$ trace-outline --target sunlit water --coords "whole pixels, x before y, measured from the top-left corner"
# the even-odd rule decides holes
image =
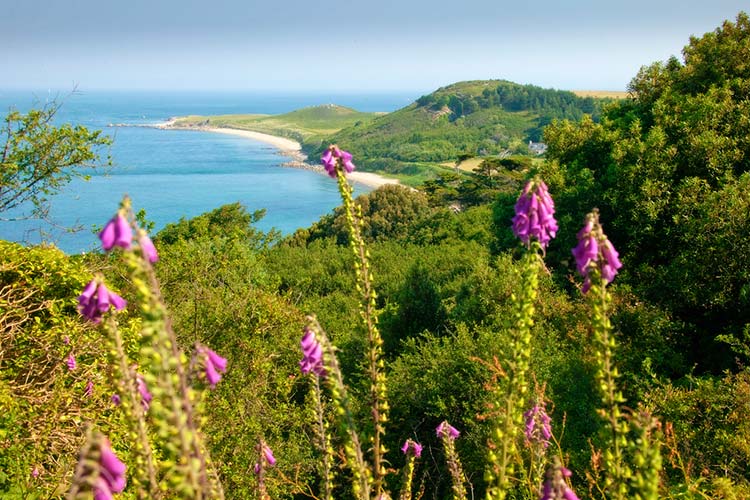
[[[353,94],[335,95],[311,94],[305,95],[123,92],[87,92],[59,97],[64,102],[56,117],[57,122],[82,124],[93,129],[101,129],[115,139],[110,152],[114,167],[93,174],[88,182],[75,180],[66,186],[62,193],[53,197],[50,215],[53,225],[37,220],[22,220],[23,210],[0,214],[0,224],[0,239],[36,243],[42,240],[52,241],[69,254],[94,248],[97,241],[90,228],[103,225],[115,211],[122,196],[127,193],[132,199],[135,210],[144,208],[148,219],[155,222],[157,230],[184,217],[192,217],[228,203],[240,202],[250,211],[266,209],[266,217],[256,225],[263,230],[275,228],[286,234],[307,226],[340,204],[336,183],[326,176],[313,172],[281,166],[287,159],[271,146],[244,138],[217,133],[157,129],[142,127],[108,127],[109,124],[138,124],[162,122],[170,117],[191,114],[262,113],[277,114],[307,106],[334,102],[363,111],[390,111],[406,105],[418,95],[404,94],[362,95]],[[44,104],[49,94],[0,91],[0,110],[3,116],[11,106],[22,111]],[[71,234],[63,229],[81,225],[84,230]],[[355,195],[366,191],[365,186],[355,185]]]

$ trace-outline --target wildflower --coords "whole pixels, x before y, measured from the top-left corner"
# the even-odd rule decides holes
[[[455,439],[460,436],[460,432],[448,423],[447,421],[443,421],[436,429],[437,437],[441,438],[446,436],[451,439]]]
[[[576,494],[568,485],[565,479],[571,476],[571,471],[560,465],[557,458],[554,464],[548,469],[545,475],[545,479],[542,490],[541,500],[579,500]]]
[[[349,152],[341,150],[335,145],[330,145],[322,155],[321,160],[327,172],[332,178],[336,178],[336,166],[339,161],[347,173],[350,173],[356,168],[352,161],[352,156]]]
[[[422,445],[418,443],[411,439],[407,439],[401,449],[402,452],[406,455],[412,455],[417,458],[421,457],[422,449],[423,449]]]
[[[152,241],[146,232],[142,229],[138,229],[137,236],[138,244],[144,257],[152,264],[158,261],[158,254],[156,249]]]
[[[84,393],[85,397],[91,397],[93,394],[94,385],[92,381],[88,380]]]
[[[119,460],[113,451],[108,440],[105,437],[101,442],[99,464],[99,477],[94,486],[94,500],[103,500],[112,498],[112,493],[122,492],[126,485],[126,480],[125,475],[126,467],[124,463]]]
[[[576,261],[577,271],[585,278],[582,292],[587,293],[591,286],[591,277],[590,273],[592,269],[598,268],[604,285],[613,281],[618,271],[622,266],[618,253],[603,231],[598,218],[598,212],[595,211],[587,215],[583,228],[578,232],[577,237],[580,243],[571,251]]]
[[[267,444],[263,443],[262,448],[263,458],[268,465],[272,467],[276,465],[276,460],[271,449]]]
[[[33,479],[37,479],[39,477],[40,473],[40,471],[37,465],[36,464],[32,470],[31,475]]]
[[[119,395],[117,394],[113,394],[111,398],[112,403],[116,406],[119,406],[121,403],[121,399]]]
[[[149,392],[142,374],[138,373],[136,375],[136,382],[138,391],[141,397],[141,403],[143,407],[144,411],[148,411],[152,397],[151,393]]]
[[[117,310],[121,310],[125,308],[127,303],[122,297],[115,293],[108,290],[99,278],[95,278],[87,284],[82,293],[78,298],[79,303],[78,310],[85,317],[95,323],[99,323],[103,313],[108,311],[111,305]]]
[[[525,435],[527,442],[534,443],[540,443],[547,449],[552,436],[550,423],[551,419],[546,413],[544,405],[536,404],[524,413],[525,425]]]
[[[99,235],[104,250],[109,251],[115,246],[119,246],[125,249],[131,248],[132,234],[132,228],[122,213],[118,212],[105,226]]]
[[[326,371],[323,362],[323,354],[322,347],[315,337],[313,330],[306,329],[304,334],[300,342],[303,354],[303,359],[299,362],[302,374],[313,373],[318,376],[326,376]]]
[[[70,337],[67,335],[66,334],[63,338],[63,342],[65,345],[69,345],[70,343]]]
[[[205,373],[206,379],[212,389],[215,388],[216,384],[221,380],[221,373],[225,373],[227,364],[227,360],[219,355],[209,348],[205,346],[198,346],[198,353],[203,357],[205,366]]]
[[[71,352],[67,358],[67,359],[66,363],[69,371],[74,371],[77,367],[77,363],[75,358],[73,354]]]
[[[528,181],[515,206],[515,215],[512,220],[514,233],[524,244],[529,245],[532,237],[538,241],[542,247],[546,247],[551,239],[555,237],[558,227],[557,223],[554,217],[554,202],[548,192],[546,184],[542,181]]]

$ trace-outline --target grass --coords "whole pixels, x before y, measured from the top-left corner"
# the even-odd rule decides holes
[[[304,144],[319,144],[325,137],[335,133],[344,128],[360,126],[369,122],[379,114],[367,113],[336,105],[323,105],[300,109],[289,113],[278,115],[245,114],[202,116],[194,115],[178,118],[175,122],[175,126],[207,126],[247,130],[290,138]]]
[[[579,97],[607,98],[618,99],[623,99],[628,97],[629,93],[625,91],[616,91],[594,90],[573,90],[572,92]]]

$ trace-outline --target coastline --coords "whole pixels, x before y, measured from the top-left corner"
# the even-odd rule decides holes
[[[278,149],[280,154],[289,157],[290,161],[283,163],[284,167],[300,168],[313,171],[327,175],[322,166],[309,163],[306,156],[301,150],[301,144],[291,139],[264,133],[239,129],[219,127],[195,126],[176,126],[173,119],[163,123],[154,125],[155,128],[167,130],[192,130],[219,133],[241,137],[268,144]],[[355,171],[346,175],[349,180],[375,189],[384,185],[393,184],[401,184],[399,180],[385,177],[379,174],[368,172]]]

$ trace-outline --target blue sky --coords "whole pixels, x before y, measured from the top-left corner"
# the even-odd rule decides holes
[[[334,90],[407,90],[428,91],[459,80],[499,78],[561,89],[623,90],[641,66],[678,54],[691,35],[701,35],[750,7],[748,0],[632,0],[628,1],[540,0],[529,2],[498,0],[377,0],[365,2],[354,0],[277,0],[269,3],[255,0],[0,0],[0,88],[78,89],[269,90],[285,91]]]

